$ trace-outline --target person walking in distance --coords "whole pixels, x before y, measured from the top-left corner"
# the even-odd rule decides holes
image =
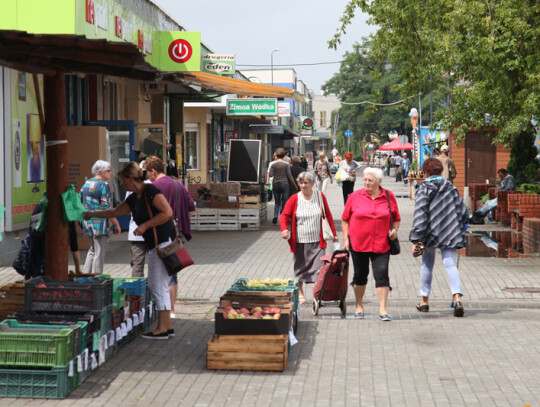
[[[325,194],[326,194],[326,191],[328,183],[333,183],[332,175],[331,174],[330,165],[325,156],[324,152],[319,152],[319,160],[315,162],[314,169],[316,176],[316,181],[317,189]]]
[[[148,178],[165,196],[173,211],[173,219],[175,220],[178,232],[184,241],[188,241],[192,239],[190,218],[195,212],[195,205],[186,188],[177,180],[165,175],[165,165],[159,157],[151,156],[145,160],[145,168]],[[177,273],[171,277],[169,284],[169,289],[171,300],[171,317],[175,319],[174,306],[178,293],[178,284]]]
[[[444,179],[448,179],[452,183],[457,174],[454,162],[448,155],[449,149],[448,145],[443,145],[440,150],[442,154],[436,157],[441,162],[443,166],[443,170],[441,175]]]
[[[87,211],[105,210],[112,207],[113,199],[108,181],[111,179],[111,166],[109,162],[101,160],[97,160],[92,167],[92,171],[93,177],[87,180],[80,191],[83,205]],[[84,235],[88,237],[90,245],[83,270],[84,273],[103,274],[104,258],[110,232],[108,219],[93,218],[89,219],[85,218],[83,222]],[[121,229],[117,219],[113,217],[111,220],[113,224],[113,232],[117,234],[121,234]]]
[[[355,161],[353,160],[353,156],[351,152],[346,152],[344,155],[344,159],[340,163],[340,167],[344,174],[342,177],[342,189],[344,204],[346,204],[349,195],[353,192],[356,179],[356,171],[360,170],[360,165]]]
[[[273,188],[272,188],[275,201],[274,216],[272,223],[277,224],[278,216],[283,210],[288,199],[289,195],[289,185],[294,185],[297,191],[295,180],[292,177],[291,169],[289,164],[283,161],[283,157],[285,156],[285,150],[282,148],[278,148],[275,153],[276,159],[270,168],[268,175],[268,179],[273,177]]]

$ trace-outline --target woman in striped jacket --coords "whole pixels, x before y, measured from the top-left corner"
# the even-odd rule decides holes
[[[454,316],[461,317],[465,314],[462,302],[461,280],[456,264],[456,250],[466,246],[465,230],[468,224],[469,213],[455,186],[450,182],[440,176],[443,170],[442,162],[434,158],[429,158],[423,163],[422,170],[427,178],[419,185],[416,195],[413,225],[410,235],[410,240],[413,244],[412,250],[414,257],[423,254],[420,278],[420,294],[423,300],[417,306],[418,312],[429,312],[428,302],[430,293],[436,249],[440,249],[444,266],[449,280],[453,297],[454,309]]]

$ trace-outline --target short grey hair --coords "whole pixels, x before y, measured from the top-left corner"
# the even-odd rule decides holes
[[[369,174],[374,176],[378,182],[381,182],[383,180],[384,174],[383,176],[383,172],[381,169],[372,167],[366,167],[368,168],[364,169],[364,176]]]
[[[311,184],[315,184],[315,177],[312,172],[304,171],[300,173],[297,178],[297,182],[306,181],[307,181]]]
[[[92,169],[92,174],[94,175],[98,175],[100,171],[101,172],[104,172],[111,168],[111,164],[107,161],[102,160],[98,160],[93,164]]]

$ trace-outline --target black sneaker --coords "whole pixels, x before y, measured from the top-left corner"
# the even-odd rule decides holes
[[[174,337],[175,335],[175,330],[173,329],[169,329],[167,333],[169,337]]]
[[[273,224],[277,224],[277,222],[278,218],[276,217],[274,217],[272,221]]]
[[[161,340],[165,340],[169,338],[169,334],[168,332],[164,332],[157,334],[155,334],[151,331],[149,331],[142,334],[141,335],[142,338],[146,339]]]

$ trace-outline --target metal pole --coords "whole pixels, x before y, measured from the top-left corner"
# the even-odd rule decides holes
[[[272,85],[274,85],[273,70],[273,56],[274,52],[278,52],[279,50],[280,49],[276,48],[271,52],[271,81]]]

